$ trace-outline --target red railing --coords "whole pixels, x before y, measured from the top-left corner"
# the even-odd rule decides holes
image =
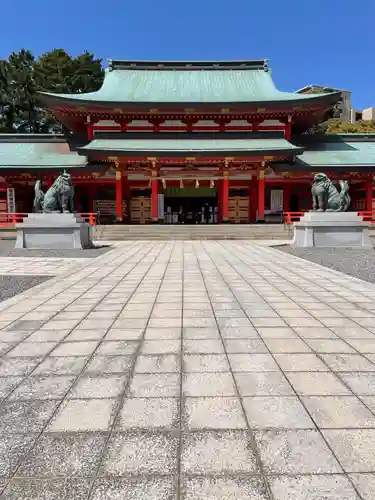
[[[375,211],[361,211],[357,213],[359,214],[357,215],[362,216],[364,221],[369,222],[372,224],[375,224]]]
[[[299,221],[302,216],[303,216],[305,212],[283,212],[283,223],[288,226],[293,224],[293,222],[295,222]]]
[[[17,223],[21,223],[24,218],[28,216],[28,213],[0,213],[0,227],[14,227]],[[97,221],[98,217],[97,213],[81,213],[76,215],[80,216],[93,227],[97,226]]]
[[[27,218],[28,213],[1,213],[0,211],[0,227],[11,227],[15,226],[16,223],[21,223],[26,216]]]
[[[96,213],[80,213],[76,215],[78,215],[80,216],[87,222],[92,226],[94,227],[98,225],[98,214]]]

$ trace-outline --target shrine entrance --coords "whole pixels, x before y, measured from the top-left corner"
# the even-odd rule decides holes
[[[205,187],[190,187],[169,187],[164,190],[164,224],[214,224],[218,223],[218,196],[215,188]]]

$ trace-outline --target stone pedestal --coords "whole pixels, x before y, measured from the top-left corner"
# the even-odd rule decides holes
[[[362,217],[358,216],[357,212],[308,212],[301,218],[299,222],[294,223],[294,238],[291,246],[303,248],[318,247],[322,248],[327,247],[352,247],[373,248],[369,236],[369,223],[363,221]]]
[[[83,249],[93,247],[91,230],[91,226],[80,217],[70,213],[65,214],[55,213],[48,214],[40,213],[36,214],[29,214],[22,223],[16,224],[17,236],[15,248],[42,249],[52,249],[56,250],[63,249]]]

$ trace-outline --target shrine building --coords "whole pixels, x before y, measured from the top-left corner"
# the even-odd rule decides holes
[[[0,212],[32,212],[35,179],[42,179],[44,191],[64,169],[71,173],[76,190],[76,207],[78,212],[99,212],[101,223],[147,224],[152,223],[177,224],[278,222],[284,212],[297,212],[311,209],[310,186],[315,172],[326,172],[332,180],[349,179],[353,210],[373,210],[373,178],[375,171],[375,134],[335,134],[317,135],[306,133],[315,125],[329,118],[341,97],[340,92],[305,94],[279,91],[274,83],[266,60],[223,62],[160,62],[111,60],[102,87],[96,92],[76,94],[58,94],[43,92],[39,94],[40,105],[48,109],[64,126],[65,134],[0,134]]]

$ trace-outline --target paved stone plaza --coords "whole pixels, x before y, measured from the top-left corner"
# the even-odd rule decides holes
[[[267,247],[243,242],[130,242],[116,245],[112,251],[97,258],[64,263],[65,270],[57,277],[0,304],[0,499],[15,500],[285,500],[374,500],[375,483],[375,286]],[[38,263],[38,273],[52,274],[52,262]]]
[[[0,275],[38,275],[55,276],[63,274],[70,270],[77,264],[81,264],[89,262],[89,259],[83,259],[84,262],[80,259],[48,258],[49,259],[37,258],[26,258],[0,257]]]

